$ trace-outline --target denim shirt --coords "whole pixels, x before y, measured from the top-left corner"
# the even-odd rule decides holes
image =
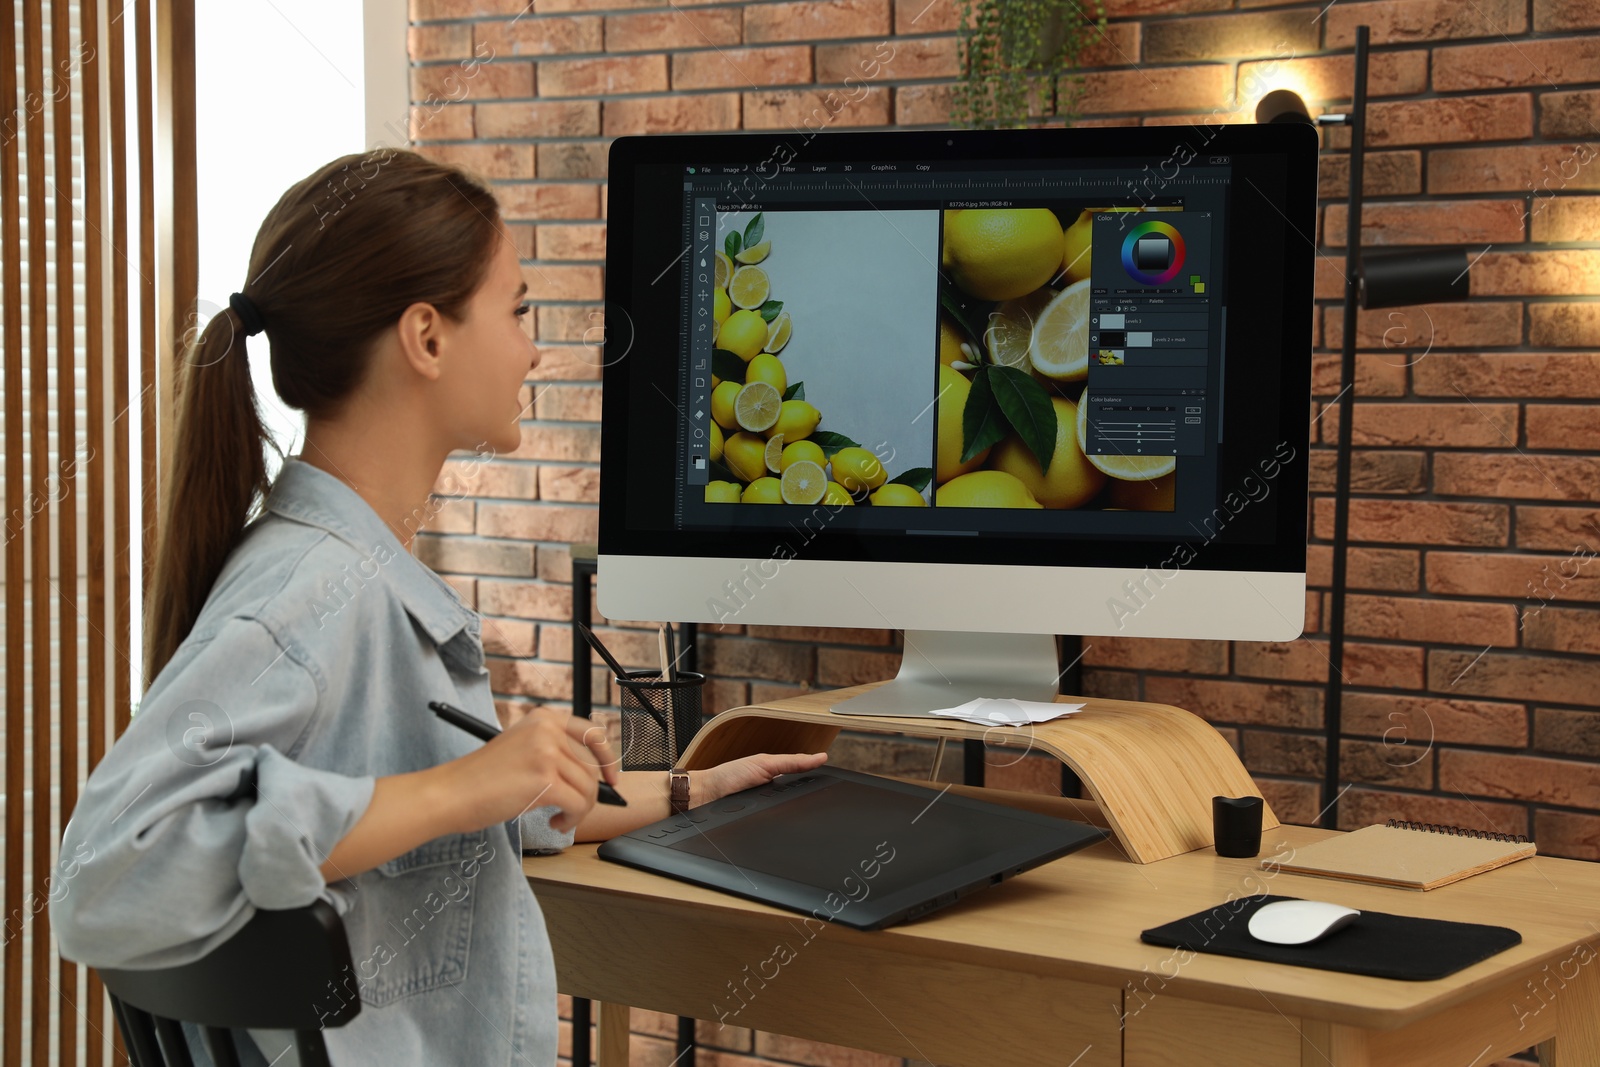
[[[429,700],[443,700],[498,726],[480,636],[481,619],[445,582],[410,554],[362,497],[340,479],[297,458],[287,458],[262,509],[228,557],[190,634],[151,683],[126,731],[90,774],[62,837],[61,854],[75,862],[49,915],[62,957],[92,966],[139,970],[196,961],[233,935],[259,909],[288,909],[327,899],[341,915],[355,969],[354,988],[328,989],[326,1009],[359,995],[362,1010],[348,1025],[322,1029],[335,1067],[423,1064],[555,1065],[558,1033],[554,966],[543,915],[521,869],[521,850],[553,852],[573,844],[574,832],[556,833],[549,824],[555,805],[471,833],[447,834],[358,875],[325,883],[319,867],[367,809],[378,777],[416,771],[462,756],[483,744],[428,709]],[[295,1063],[287,1031],[252,1031],[239,1043],[245,1067]],[[198,1065],[213,1067],[192,1026],[185,1026]]]

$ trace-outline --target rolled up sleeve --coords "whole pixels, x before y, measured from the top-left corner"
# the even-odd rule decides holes
[[[199,959],[236,932],[259,908],[281,909],[341,898],[319,873],[322,862],[365,812],[376,784],[375,776],[352,776],[308,766],[291,758],[317,723],[319,690],[312,672],[258,620],[242,617],[226,620],[211,638],[183,646],[151,686],[127,729],[90,775],[63,835],[61,853],[82,860],[49,912],[62,957],[94,966],[137,969],[172,966]]]
[[[520,819],[520,829],[523,853],[550,854],[558,852],[572,845],[575,839],[576,827],[564,832],[558,832],[551,827],[550,820],[560,811],[559,807],[553,805],[533,809],[523,814]]]

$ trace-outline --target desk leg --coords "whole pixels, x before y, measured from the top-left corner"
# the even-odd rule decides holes
[[[1537,1045],[1540,1067],[1600,1067],[1600,950],[1600,944],[1590,943],[1579,948],[1559,970],[1563,979],[1567,968],[1576,969],[1577,974],[1555,993],[1551,1003],[1557,1012],[1557,1031],[1555,1037]]]
[[[629,1061],[630,1026],[630,1006],[594,1000],[593,1007],[596,1015],[597,1041],[596,1067],[628,1067]]]

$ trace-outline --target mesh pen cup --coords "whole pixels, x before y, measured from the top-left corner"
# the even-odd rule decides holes
[[[676,680],[669,681],[658,671],[635,670],[615,679],[621,691],[619,702],[621,713],[621,770],[666,770],[673,767],[699,729],[702,719],[702,696],[706,676],[691,672],[678,672]]]

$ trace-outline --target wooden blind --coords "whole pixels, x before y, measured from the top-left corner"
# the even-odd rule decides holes
[[[104,991],[92,969],[59,959],[49,927],[48,902],[72,892],[70,865],[61,865],[58,844],[85,777],[129,723],[133,693],[144,688],[133,638],[133,560],[139,556],[141,597],[150,568],[176,346],[195,296],[194,0],[10,0],[0,32],[0,334],[3,346],[4,651],[4,919],[0,963],[0,1063],[33,1065],[127,1063]]]

